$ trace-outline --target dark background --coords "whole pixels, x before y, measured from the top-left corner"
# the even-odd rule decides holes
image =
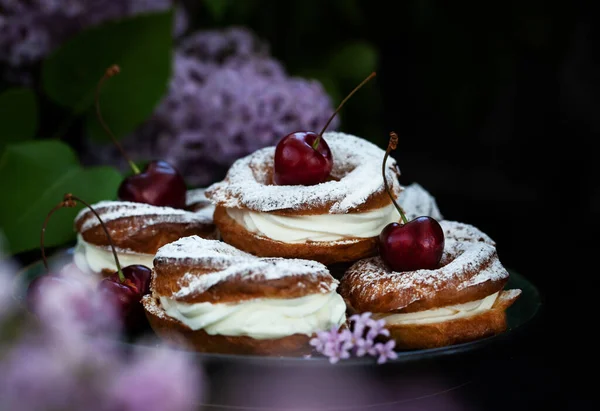
[[[382,88],[386,128],[398,130],[405,138],[397,157],[406,179],[418,181],[434,194],[445,217],[474,224],[490,234],[497,242],[501,260],[533,281],[543,293],[545,305],[542,321],[529,337],[516,347],[513,361],[501,365],[471,392],[482,400],[483,409],[530,408],[580,409],[591,396],[584,381],[569,369],[580,367],[590,351],[598,348],[589,343],[590,318],[584,313],[594,297],[583,290],[595,288],[593,264],[597,243],[594,239],[599,228],[598,170],[592,145],[599,132],[599,34],[595,14],[582,2],[526,2],[515,6],[502,2],[435,2],[437,11],[428,22],[429,31],[424,36],[405,10],[380,14],[381,19],[372,19],[371,37],[382,49],[380,84]],[[368,2],[363,2],[365,13],[375,12]],[[503,395],[494,395],[501,386],[505,387]]]
[[[445,218],[473,223],[497,240],[499,257],[506,265],[524,274],[540,288],[545,299],[543,318],[534,331],[516,347],[512,361],[502,364],[474,387],[469,394],[480,398],[484,409],[529,408],[579,409],[591,396],[584,382],[568,369],[581,366],[589,351],[596,349],[587,336],[591,321],[585,313],[593,298],[585,289],[595,288],[593,269],[599,213],[599,200],[596,179],[599,174],[592,145],[599,132],[599,33],[594,13],[581,2],[523,2],[518,6],[497,2],[434,2],[437,10],[427,22],[427,28],[417,27],[403,4],[397,12],[380,13],[378,19],[371,19],[370,36],[381,48],[380,77],[386,129],[396,129],[404,139],[396,156],[406,179],[419,182],[434,194]],[[376,13],[376,8],[363,1],[365,14]],[[495,396],[502,385],[505,394]],[[572,315],[573,309],[583,315]]]

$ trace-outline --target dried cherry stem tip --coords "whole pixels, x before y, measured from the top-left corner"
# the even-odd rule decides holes
[[[387,159],[390,153],[397,148],[398,140],[398,135],[394,132],[390,132],[390,138],[383,161],[382,166],[382,174],[383,178],[384,186],[392,202],[399,213],[401,217],[404,224],[406,224],[408,221],[404,212],[401,207],[397,203],[395,198],[392,193],[387,181],[385,167]]]
[[[109,78],[119,73],[120,73],[120,67],[117,65],[115,64],[111,66],[106,70],[105,75],[108,79]]]
[[[106,123],[102,115],[100,107],[100,91],[104,82],[108,79],[120,73],[120,67],[115,64],[107,68],[104,74],[97,84],[95,99],[96,114],[99,121],[102,127],[106,133],[121,153],[121,154],[128,163],[131,168],[135,174],[139,174],[140,171],[136,164],[132,161],[116,138]]]
[[[335,117],[347,101],[361,88],[370,80],[376,76],[376,72],[373,72],[367,77],[346,96],[339,105],[336,109],[320,132],[315,140],[312,145],[313,149],[317,149],[319,145],[321,137]]]
[[[44,221],[41,232],[40,239],[40,246],[43,264],[47,272],[50,273],[50,271],[45,250],[45,233],[47,226],[51,216],[58,210],[64,207],[69,207],[69,208],[73,207],[77,204],[71,200],[67,201],[63,200],[51,209],[47,215]]]

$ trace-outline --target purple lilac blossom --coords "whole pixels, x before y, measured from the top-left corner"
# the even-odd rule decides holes
[[[129,354],[116,342],[120,324],[111,308],[95,292],[98,281],[92,281],[72,265],[67,265],[64,269],[52,271],[69,281],[52,283],[39,294],[32,315],[25,315],[22,306],[12,299],[14,312],[21,310],[20,328],[0,342],[0,409],[40,411],[64,410],[107,411],[111,410],[146,411],[169,409],[175,411],[191,411],[197,409],[197,401],[202,399],[204,379],[200,367],[186,359],[183,353],[156,347],[156,342],[149,341]],[[0,272],[0,283],[8,275],[3,268],[7,267],[3,263]]]
[[[395,346],[395,342],[392,338],[386,342],[376,342],[376,339],[381,336],[389,337],[389,331],[385,327],[385,320],[372,320],[370,311],[365,313],[351,316],[349,320],[352,325],[351,329],[345,329],[337,330],[335,327],[328,331],[324,331],[318,332],[316,336],[310,340],[310,345],[314,347],[316,351],[327,357],[332,364],[337,362],[341,359],[345,359],[353,355],[360,357],[367,355],[367,354],[378,358],[377,361],[380,365],[388,360],[397,358],[397,354],[394,350]]]
[[[3,250],[1,234],[0,232],[0,328],[4,318],[10,316],[10,315],[14,309],[13,304],[12,293],[14,281],[13,274],[16,271],[14,263],[4,255]]]
[[[302,130],[319,132],[333,112],[332,102],[320,82],[288,76],[280,62],[269,56],[267,45],[247,29],[233,27],[228,29],[196,32],[182,39],[174,57],[173,74],[168,92],[151,118],[134,133],[124,139],[123,144],[127,152],[137,161],[146,161],[159,158],[170,162],[181,171],[191,186],[203,186],[222,178],[230,165],[237,159],[266,146],[275,145],[279,139],[292,132]],[[120,165],[124,171],[128,167],[114,146],[109,144],[100,148],[90,142],[87,161],[95,163]],[[334,129],[340,124],[337,116],[328,129]]]
[[[394,350],[395,345],[395,341],[391,339],[385,343],[375,343],[374,348],[378,357],[377,362],[379,364],[385,363],[389,359],[397,359],[397,354]]]
[[[37,341],[31,338],[21,338],[3,359],[0,365],[0,404],[7,409],[22,410],[45,410],[60,409],[68,410],[81,404],[79,394],[83,394],[87,389],[83,380],[79,381],[77,370],[73,368],[67,351],[53,341]]]
[[[64,340],[68,337],[79,339],[91,336],[114,337],[121,331],[121,322],[113,305],[101,294],[96,291],[96,283],[89,281],[90,275],[80,271],[74,264],[69,264],[58,274],[67,281],[63,283],[46,283],[43,291],[36,300],[32,308],[43,324],[51,324],[51,327],[46,327],[46,333],[55,333],[56,337]],[[74,341],[76,349],[79,341]]]
[[[165,10],[173,5],[173,0],[0,0],[0,77],[10,83],[27,84],[32,82],[31,67],[41,60],[65,41],[85,29],[105,22],[131,16],[145,12]],[[187,20],[185,12],[182,7],[177,7],[174,24],[175,36],[183,33],[187,27]],[[4,72],[1,71],[4,65]]]
[[[350,331],[346,329],[342,330],[338,330],[335,326],[331,330],[318,332],[315,338],[311,339],[310,343],[316,350],[329,358],[329,362],[333,364],[337,363],[340,359],[346,359],[350,357],[350,350],[353,346],[352,335]]]
[[[153,411],[183,411],[195,409],[202,398],[204,379],[198,368],[190,367],[191,357],[182,351],[177,352],[165,349],[157,349],[149,350],[139,349],[134,354],[127,367],[121,370],[107,386],[106,397],[111,399],[113,409]]]

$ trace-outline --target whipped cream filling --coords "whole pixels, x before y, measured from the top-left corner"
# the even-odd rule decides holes
[[[241,209],[227,208],[228,215],[247,230],[255,234],[286,243],[302,243],[310,241],[323,242],[340,241],[355,238],[368,238],[377,236],[386,225],[392,222],[399,222],[400,216],[392,203],[385,207],[361,213],[285,216],[252,211],[247,209]]]
[[[215,304],[207,302],[188,304],[165,297],[160,297],[161,306],[167,315],[178,320],[193,330],[203,329],[208,335],[247,336],[257,339],[275,339],[297,334],[311,335],[319,330],[327,330],[334,326],[339,326],[345,322],[346,305],[341,296],[336,292],[321,294],[311,294],[303,297],[290,299],[258,299],[233,303],[219,303]]]
[[[415,324],[426,324],[442,322],[463,318],[479,314],[492,308],[499,294],[499,291],[480,300],[433,309],[423,311],[407,313],[391,314],[374,314],[372,318],[385,319],[386,323],[392,325]]]
[[[93,273],[100,273],[104,269],[116,271],[117,267],[111,250],[91,244],[83,240],[82,236],[78,234],[73,259],[77,267],[84,272]],[[117,250],[117,256],[122,267],[135,264],[140,264],[152,268],[153,264],[154,255],[125,252],[122,250]]]

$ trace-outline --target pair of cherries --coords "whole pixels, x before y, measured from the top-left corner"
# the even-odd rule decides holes
[[[378,238],[379,242],[379,250],[382,260],[394,271],[411,271],[419,269],[434,269],[438,267],[442,256],[445,242],[444,233],[439,223],[434,219],[428,216],[421,216],[408,221],[402,209],[397,203],[388,186],[385,171],[385,165],[391,151],[397,147],[398,139],[396,133],[390,133],[390,141],[383,160],[382,171],[385,188],[393,203],[401,216],[403,223],[389,223],[381,232]],[[278,185],[314,185],[327,181],[333,166],[333,159],[331,151],[322,135],[333,119],[347,100],[363,85],[376,75],[372,73],[343,100],[319,134],[303,131],[291,133],[280,140],[276,147],[274,160],[273,177],[274,183]]]
[[[29,308],[35,309],[36,303],[41,293],[53,286],[66,287],[77,286],[73,283],[78,279],[50,273],[45,253],[44,236],[47,224],[51,215],[60,208],[67,207],[75,207],[79,201],[90,209],[100,223],[107,237],[118,270],[102,280],[98,285],[97,292],[109,300],[115,309],[128,333],[133,334],[143,330],[147,324],[144,311],[141,302],[142,297],[150,292],[151,269],[143,265],[131,265],[121,268],[113,242],[106,226],[96,211],[86,202],[71,194],[66,194],[62,202],[52,209],[46,218],[41,233],[41,245],[42,257],[45,267],[49,274],[37,277],[28,286],[26,297]]]
[[[166,207],[183,209],[186,205],[187,186],[182,176],[175,167],[164,161],[159,160],[148,163],[141,172],[129,158],[105,122],[102,116],[99,103],[100,90],[105,80],[119,73],[120,67],[113,65],[107,69],[104,75],[99,82],[96,91],[96,112],[100,123],[132,168],[134,173],[123,180],[118,189],[118,198],[123,201],[128,201]],[[140,302],[143,296],[150,292],[151,269],[143,265],[132,265],[121,268],[110,234],[100,217],[88,203],[68,193],[62,202],[49,213],[42,229],[41,245],[43,261],[48,270],[48,266],[44,250],[44,234],[48,220],[52,213],[62,207],[75,207],[77,200],[90,209],[99,220],[107,236],[117,267],[117,271],[102,280],[98,286],[98,291],[113,303],[127,331],[134,333],[144,328],[146,323],[144,311]],[[60,276],[52,275],[39,276],[30,283],[27,292],[27,298],[29,306],[34,306],[36,300],[46,287],[54,284],[64,286],[72,285],[68,280]]]
[[[141,265],[130,265],[122,269],[123,281],[121,281],[118,272],[104,279],[99,283],[97,291],[111,302],[127,333],[134,335],[144,329],[146,325],[145,313],[140,302],[143,296],[150,292],[150,279],[151,271],[148,267]],[[35,310],[36,304],[42,294],[52,287],[78,287],[74,282],[79,280],[51,273],[37,277],[29,283],[26,296],[27,304],[30,309]]]

